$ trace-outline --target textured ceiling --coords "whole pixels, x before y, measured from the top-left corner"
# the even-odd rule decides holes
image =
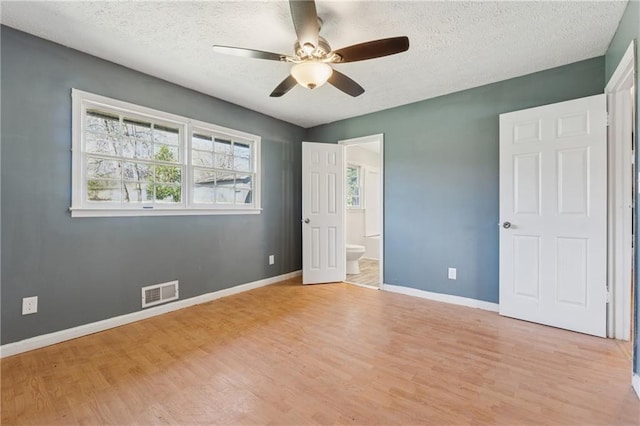
[[[1,23],[140,71],[304,127],[309,127],[446,94],[602,55],[606,51],[626,6],[627,1],[574,2],[570,1],[499,2],[381,1],[316,1],[317,10],[324,23],[321,33],[334,49],[374,39],[407,35],[411,43],[409,51],[395,56],[334,66],[364,86],[366,92],[358,98],[351,98],[329,85],[311,91],[298,86],[282,98],[270,98],[269,93],[288,75],[289,65],[284,63],[213,54],[212,44],[231,45],[288,54],[292,53],[295,36],[287,1],[263,1],[75,2],[2,2]]]

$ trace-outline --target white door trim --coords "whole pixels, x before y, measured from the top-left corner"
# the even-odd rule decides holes
[[[610,295],[607,316],[607,337],[625,340],[631,339],[631,316],[633,304],[631,298],[633,278],[632,213],[633,202],[634,156],[629,137],[633,120],[632,114],[633,108],[631,93],[634,87],[635,63],[635,39],[630,44],[605,89],[609,111],[608,148],[608,168],[609,172],[608,193],[608,278]]]
[[[379,251],[379,284],[378,288],[382,289],[383,284],[384,270],[384,197],[385,190],[384,185],[384,133],[337,141],[340,145],[347,146],[373,142],[379,142],[380,146],[380,162],[379,166],[380,176],[380,186],[381,190],[380,197],[380,223],[381,229]],[[346,231],[345,234],[345,248],[346,246]],[[345,166],[346,168],[346,154],[345,157]],[[342,192],[346,193],[346,189]],[[345,252],[345,259],[346,257],[346,250]]]
[[[620,89],[621,84],[625,81],[627,76],[631,75],[632,78],[635,73],[635,40],[632,40],[615,70],[612,76],[605,87],[605,94]]]

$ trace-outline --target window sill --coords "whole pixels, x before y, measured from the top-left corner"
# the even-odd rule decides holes
[[[164,209],[160,208],[148,209],[139,208],[133,209],[113,209],[91,208],[70,208],[71,213],[71,217],[129,217],[152,216],[182,216],[205,215],[236,215],[261,214],[262,208],[230,208],[208,209],[201,208],[179,209]]]

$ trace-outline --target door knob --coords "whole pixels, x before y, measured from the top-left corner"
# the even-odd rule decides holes
[[[508,229],[511,228],[512,224],[510,222],[506,221],[502,224],[502,226],[504,229]]]
[[[309,218],[305,218],[304,221],[304,223],[308,224],[309,222],[310,224],[310,219]]]

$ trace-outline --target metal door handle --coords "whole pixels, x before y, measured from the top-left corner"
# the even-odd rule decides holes
[[[310,224],[310,219],[309,218],[305,218],[304,221],[304,223],[308,224],[309,222]]]
[[[510,222],[506,221],[502,224],[502,226],[504,229],[508,229],[511,228],[512,224]]]

